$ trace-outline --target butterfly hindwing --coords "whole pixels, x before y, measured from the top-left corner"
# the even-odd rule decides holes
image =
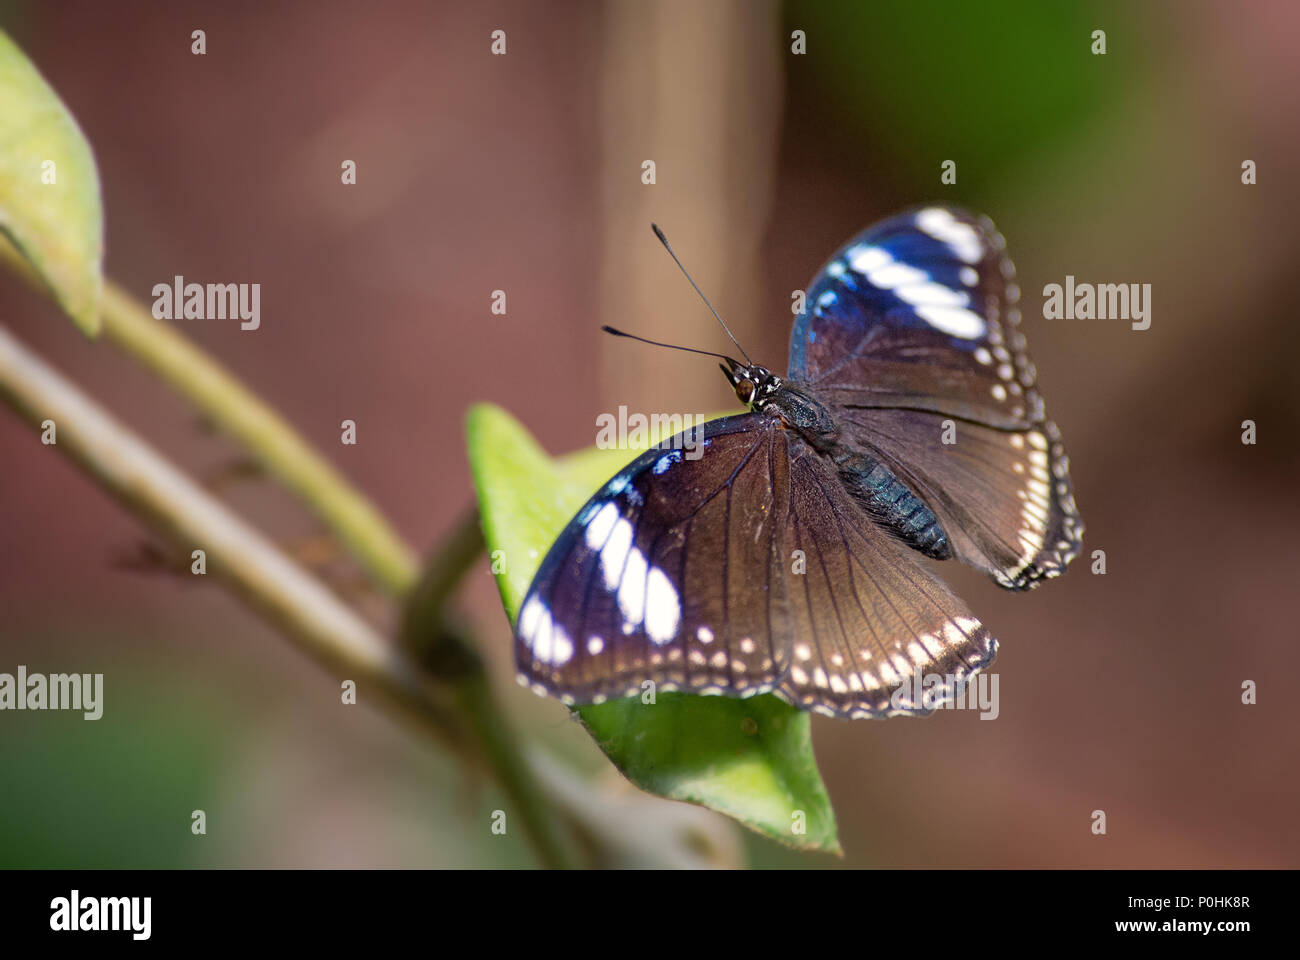
[[[797,706],[832,716],[865,717],[925,714],[953,697],[954,688],[994,660],[998,643],[947,586],[918,562],[917,555],[866,519],[825,462],[805,450],[792,458],[790,518],[786,535],[787,553],[803,561],[789,568],[790,607],[795,636],[790,669],[779,691]],[[942,677],[924,693],[913,678]]]
[[[945,420],[944,416],[924,411],[863,409],[844,412],[843,427],[854,436],[854,443],[877,454],[936,514],[958,559],[989,574],[1002,587],[1025,590],[1062,573],[1081,547],[1083,527],[1073,496],[1068,461],[1056,426],[1049,421],[1022,431],[997,430],[978,423]]]

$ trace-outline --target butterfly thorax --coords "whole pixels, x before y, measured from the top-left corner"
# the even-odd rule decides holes
[[[826,404],[816,397],[809,387],[784,380],[759,365],[744,366],[731,360],[732,368],[726,371],[740,400],[757,412],[779,419],[784,428],[794,431],[819,455],[827,459],[835,468],[842,484],[871,518],[907,545],[932,558],[947,559],[952,555],[946,532],[929,506],[874,453],[845,441],[839,424]]]

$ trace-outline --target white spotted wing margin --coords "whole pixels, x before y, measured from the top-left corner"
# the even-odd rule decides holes
[[[943,584],[866,516],[840,485],[832,469],[771,417],[749,413],[708,423],[701,457],[693,459],[669,440],[639,457],[593,496],[552,546],[521,605],[514,642],[520,682],[572,705],[641,694],[648,680],[660,691],[744,697],[769,691],[801,708],[840,718],[927,714],[945,701],[912,703],[913,673],[966,678],[992,660],[997,644]]]

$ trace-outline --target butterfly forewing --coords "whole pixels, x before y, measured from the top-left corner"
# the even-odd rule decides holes
[[[785,519],[789,479],[787,445],[771,419],[751,413],[708,423],[701,450],[682,449],[679,437],[643,454],[590,500],[552,546],[521,606],[516,632],[516,658],[521,680],[572,703],[638,694],[647,680],[659,689],[745,695],[771,689],[788,663],[789,624],[778,556]]]
[[[806,311],[796,320],[791,337],[789,376],[812,384],[821,396],[834,405],[928,409],[1001,427],[1028,427],[1034,419],[1034,402],[1018,376],[1029,360],[1009,342],[1019,318],[1013,265],[1004,253],[1004,243],[987,219],[933,206],[898,216],[872,227],[845,245],[828,261],[808,288]]]

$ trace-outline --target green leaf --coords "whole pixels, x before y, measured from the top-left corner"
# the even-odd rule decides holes
[[[92,337],[99,332],[102,283],[103,231],[99,181],[92,153],[77,124],[55,93],[7,35],[0,31],[0,231],[9,237],[51,289],[62,307],[84,333]]]
[[[808,715],[769,695],[742,699],[663,692],[651,706],[634,697],[576,709],[598,745],[631,782],[656,795],[700,804],[728,815],[761,834],[791,846],[840,853],[834,814],[814,759]],[[592,448],[557,460],[547,456],[517,420],[496,406],[478,404],[468,415],[468,445],[488,551],[502,551],[506,561],[497,581],[506,613],[512,623],[534,574],[555,538],[590,496],[633,457],[629,450]]]

